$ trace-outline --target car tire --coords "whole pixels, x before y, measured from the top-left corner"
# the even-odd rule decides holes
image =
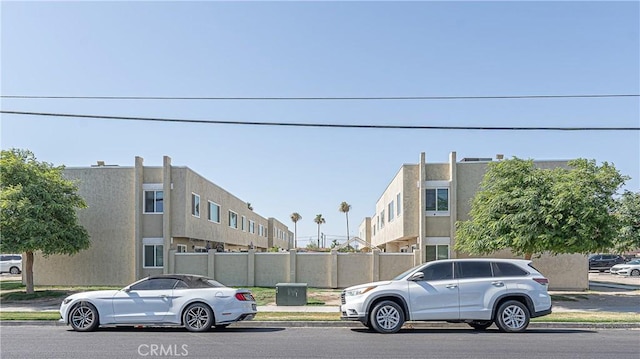
[[[19,268],[17,267],[11,267],[9,272],[11,273],[9,274],[16,275],[21,273],[21,272]]]
[[[385,300],[375,305],[370,315],[369,322],[371,325],[372,329],[380,333],[385,334],[395,333],[399,331],[404,323],[404,312],[400,305],[390,300]]]
[[[192,303],[184,310],[182,318],[184,327],[189,331],[194,332],[202,332],[210,330],[214,322],[214,316],[212,311],[210,307],[203,303]]]
[[[530,314],[528,308],[520,302],[515,300],[510,300],[501,304],[498,308],[495,318],[495,322],[500,331],[512,333],[516,333],[525,331],[529,324],[530,318]]]
[[[489,320],[490,321],[473,321],[468,323],[470,326],[476,330],[485,330],[493,324],[493,321]]]
[[[74,330],[80,332],[87,332],[95,330],[99,324],[99,314],[95,306],[90,303],[86,302],[80,302],[72,308],[69,312],[68,317],[69,323]]]
[[[640,270],[636,269],[634,269],[630,272],[630,276],[640,276]]]

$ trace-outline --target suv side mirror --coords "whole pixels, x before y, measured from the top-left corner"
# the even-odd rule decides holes
[[[422,272],[417,272],[412,275],[412,276],[407,279],[410,281],[420,281],[424,280],[424,273]]]

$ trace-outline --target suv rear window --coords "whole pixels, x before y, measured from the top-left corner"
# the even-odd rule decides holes
[[[511,263],[501,262],[493,262],[494,276],[496,277],[519,276],[525,276],[529,273],[517,266]]]

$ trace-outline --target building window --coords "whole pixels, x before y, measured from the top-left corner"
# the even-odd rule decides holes
[[[152,268],[163,267],[163,245],[159,244],[144,244],[144,257],[143,259],[145,268]]]
[[[217,204],[213,202],[208,201],[208,220],[216,223],[220,223],[220,206]]]
[[[449,188],[426,188],[426,211],[431,212],[449,212]]]
[[[229,210],[229,226],[236,229],[238,228],[238,214],[234,212]]]
[[[251,220],[249,220],[249,232],[255,234],[255,222]]]
[[[163,213],[163,190],[144,190],[144,213]]]
[[[200,216],[200,197],[198,194],[192,193],[192,202],[191,207],[192,211],[192,215],[199,218]]]
[[[187,247],[186,245],[178,244],[177,247],[177,253],[186,253],[187,251]]]
[[[261,223],[259,226],[259,236],[264,236],[265,234],[264,227]]]
[[[385,222],[385,210],[381,210],[383,211],[381,212],[379,217],[380,219],[380,228],[384,228]]]
[[[448,259],[449,257],[449,245],[427,245],[426,248],[426,259],[427,261],[431,261],[443,259]]]
[[[394,203],[392,200],[388,205],[388,222],[391,222],[394,218],[395,211],[394,207]]]
[[[401,193],[398,193],[396,197],[396,204],[397,212],[397,216],[400,216],[402,211],[401,208],[402,207],[401,205],[402,201],[401,203],[402,196],[401,198]]]
[[[244,216],[242,216],[241,227],[242,231],[246,231],[246,217]]]

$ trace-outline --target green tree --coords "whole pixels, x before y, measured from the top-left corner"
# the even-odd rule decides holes
[[[52,254],[74,254],[90,246],[89,233],[78,223],[76,209],[86,208],[85,202],[77,193],[77,184],[62,177],[63,166],[55,167],[51,164],[37,161],[33,153],[27,150],[11,149],[2,151],[0,155],[0,228],[0,252],[25,253],[26,293],[33,293],[33,268],[34,252],[41,251],[45,257]]]
[[[594,160],[579,159],[568,162],[569,168],[544,169],[535,167],[532,160],[514,159],[490,163],[477,193],[472,202],[470,214],[471,220],[456,223],[457,228],[455,249],[476,255],[489,254],[502,249],[510,249],[514,254],[528,257],[548,251],[553,254],[568,253],[589,253],[602,251],[612,248],[619,227],[618,222],[609,214],[615,203],[614,195],[627,178],[619,174],[612,164],[605,163],[598,167]]]
[[[345,213],[346,218],[347,240],[348,242],[349,238],[349,229],[348,212],[350,211],[351,207],[351,205],[346,202],[342,202],[340,205],[339,210],[340,212]]]
[[[631,250],[640,249],[640,192],[625,191],[621,197],[616,200],[614,215],[620,224],[620,228],[618,236],[615,241],[615,248],[616,252],[621,253]]]
[[[290,218],[294,224],[294,248],[297,248],[298,244],[297,243],[297,222],[301,220],[303,218],[302,217],[299,213],[295,212],[293,213],[292,213]]]
[[[326,223],[325,219],[322,216],[322,214],[317,214],[315,218],[314,217],[314,221],[318,226],[318,247],[320,247],[320,225]]]

